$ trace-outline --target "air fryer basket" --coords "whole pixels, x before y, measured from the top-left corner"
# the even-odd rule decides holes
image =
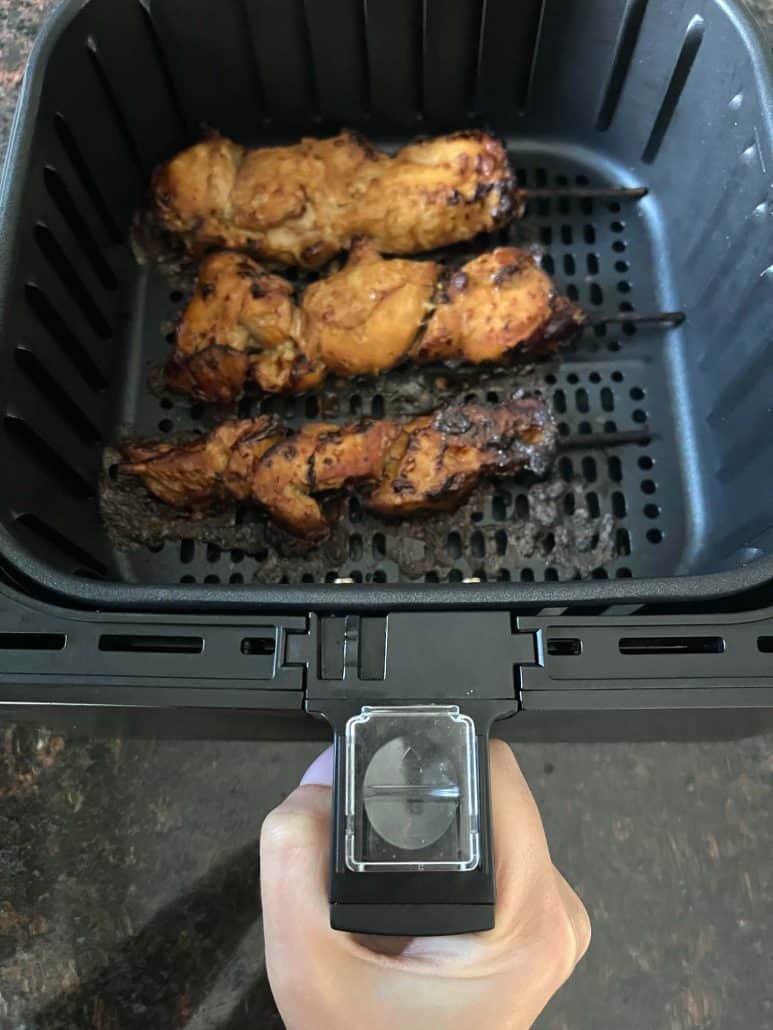
[[[508,0],[223,0],[214,11],[205,0],[152,0],[149,13],[137,0],[74,0],[61,7],[39,43],[26,78],[4,181],[0,269],[2,464],[0,549],[4,563],[29,582],[104,607],[239,601],[310,606],[340,605],[340,589],[324,583],[347,578],[347,604],[466,605],[710,597],[773,578],[773,516],[770,337],[773,280],[770,251],[771,86],[766,52],[739,6],[724,0],[534,0],[516,5]],[[606,327],[586,332],[560,363],[536,367],[520,379],[550,394],[563,433],[575,435],[649,427],[650,442],[604,449],[579,447],[561,455],[549,487],[520,480],[487,486],[455,517],[421,525],[389,526],[365,516],[353,503],[331,546],[305,556],[277,552],[254,524],[222,526],[215,540],[159,540],[127,552],[111,545],[98,505],[103,449],[127,435],[163,435],[212,425],[213,412],[147,389],[168,347],[164,335],[184,299],[155,268],[136,265],[128,232],[154,164],[195,139],[205,124],[255,146],[354,127],[388,147],[431,133],[481,124],[504,137],[523,185],[647,185],[651,192],[643,201],[560,199],[532,202],[527,218],[496,237],[453,250],[452,259],[506,240],[537,245],[558,286],[593,312],[684,310],[688,319],[679,329]],[[339,384],[328,397],[242,402],[242,415],[272,406],[295,426],[316,412],[400,414],[420,406],[438,385],[401,371],[380,381]],[[449,390],[494,399],[520,380],[511,376],[450,381]],[[578,514],[591,520],[579,562],[566,561],[565,535],[576,531]]]

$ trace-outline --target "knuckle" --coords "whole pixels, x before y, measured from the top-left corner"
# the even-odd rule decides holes
[[[571,916],[562,900],[557,897],[546,909],[543,914],[543,931],[541,935],[543,943],[543,960],[553,981],[558,985],[562,984],[572,973],[580,957],[579,944]]]

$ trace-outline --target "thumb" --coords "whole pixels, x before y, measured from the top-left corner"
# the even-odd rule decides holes
[[[332,747],[312,764],[299,787],[265,818],[261,831],[260,843],[261,896],[266,940],[291,944],[296,935],[287,928],[295,928],[299,934],[313,937],[329,933],[329,919],[327,892],[331,823],[332,789],[324,784],[332,782]],[[295,962],[298,958],[288,955],[285,960]]]

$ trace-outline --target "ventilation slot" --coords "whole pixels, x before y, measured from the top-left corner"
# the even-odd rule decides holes
[[[648,0],[629,0],[622,20],[611,72],[597,120],[597,129],[604,132],[608,129],[614,117],[627,77],[641,30]]]
[[[97,45],[94,37],[90,35],[86,41],[86,50],[90,61],[102,88],[107,101],[114,114],[118,129],[125,142],[128,151],[141,176],[145,178],[145,172],[139,150],[130,129],[127,121],[100,60]]]
[[[44,170],[44,181],[49,194],[70,230],[81,246],[95,273],[107,290],[115,290],[118,286],[118,280],[104,257],[87,224],[78,210],[64,182],[54,168],[47,166]]]
[[[704,32],[704,20],[696,14],[689,24],[683,45],[649,139],[641,159],[646,163],[652,163],[656,159],[676,109],[701,44]]]
[[[44,367],[31,352],[21,347],[16,347],[14,357],[16,365],[39,392],[43,398],[70,426],[78,437],[87,444],[101,442],[101,435],[99,431],[56,380],[52,378]]]
[[[86,499],[94,497],[94,492],[90,484],[60,455],[21,419],[12,415],[6,415],[3,422],[5,431],[10,440],[32,460],[38,465],[43,468],[76,499]]]
[[[59,651],[65,648],[67,637],[63,634],[39,633],[0,633],[0,650],[50,651]]]
[[[79,565],[86,566],[94,572],[104,577],[107,570],[103,563],[64,536],[58,531],[31,513],[23,513],[16,518],[17,524],[25,528],[69,558],[75,561]]]
[[[35,226],[34,235],[40,250],[71,296],[96,334],[105,339],[110,339],[112,335],[110,324],[94,302],[89,292],[73,269],[73,262],[65,253],[47,226],[39,224]]]
[[[552,638],[547,641],[546,647],[548,655],[555,657],[560,657],[579,656],[582,652],[582,641],[577,638]]]
[[[107,381],[100,370],[74,334],[56,311],[40,288],[28,283],[25,287],[25,296],[31,310],[47,333],[59,347],[64,355],[69,359],[86,384],[94,390],[104,390],[107,386]]]
[[[99,650],[104,652],[137,653],[200,654],[204,649],[204,641],[202,637],[192,636],[117,635],[109,634],[102,634],[99,639]]]
[[[91,172],[63,116],[57,112],[54,118],[54,129],[67,156],[81,181],[81,185],[91,201],[95,210],[112,241],[117,244],[122,242],[123,237],[114,220],[98,186],[95,178]]]
[[[244,638],[241,642],[241,653],[245,655],[254,656],[270,656],[274,654],[276,649],[276,642],[275,637],[256,637]]]
[[[773,636],[760,636],[757,641],[758,650],[762,653],[769,654],[773,654]]]
[[[619,643],[620,653],[626,655],[664,655],[687,654],[720,654],[725,652],[725,641],[720,637],[712,636],[674,637],[646,637],[622,638]]]

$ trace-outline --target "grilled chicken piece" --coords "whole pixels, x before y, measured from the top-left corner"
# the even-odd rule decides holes
[[[360,238],[354,243],[347,262],[342,270],[310,286],[305,290],[302,301],[305,335],[309,347],[319,358],[327,372],[346,377],[378,373],[392,368],[405,358],[426,315],[441,269],[436,263],[398,259],[384,260],[371,240]]]
[[[403,422],[363,420],[349,425],[310,424],[286,438],[276,418],[267,417],[226,423],[204,438],[184,445],[131,443],[125,446],[121,471],[141,477],[149,491],[166,503],[196,511],[230,499],[259,503],[286,531],[315,543],[327,538],[334,515],[325,503],[333,491],[359,488],[364,505],[381,516],[397,518],[424,512],[452,510],[464,501],[481,477],[510,475],[526,467],[542,475],[552,459],[556,436],[556,427],[543,401],[533,398],[515,398],[498,405],[452,404],[432,414]]]
[[[557,295],[553,282],[528,252],[510,247],[502,247],[472,260],[450,277],[445,292],[411,354],[412,359],[419,363],[443,362],[457,359],[477,363],[497,361],[516,349],[526,358],[556,349],[560,343],[574,336],[584,321],[582,310],[566,299]]]
[[[170,389],[204,400],[230,403],[240,395],[248,379],[255,380],[266,392],[303,391],[317,384],[322,377],[323,368],[304,348],[302,337],[302,316],[294,302],[292,286],[288,281],[266,272],[248,258],[235,252],[226,251],[208,255],[201,264],[195,290],[177,330],[174,352],[166,367],[165,378]]]
[[[404,147],[393,158],[379,151],[359,135],[348,131],[324,140],[305,138],[297,145],[249,150],[217,134],[177,155],[155,171],[151,187],[153,208],[162,227],[180,237],[193,253],[221,247],[245,250],[266,261],[317,268],[363,233],[371,237],[382,253],[407,254],[444,246],[496,228],[515,216],[522,208],[502,143],[480,131],[465,131]]]
[[[262,455],[284,437],[284,431],[276,416],[262,416],[258,418],[225,422],[207,435],[179,445],[173,445],[166,442],[127,442],[122,449],[124,463],[119,466],[120,471],[141,477],[149,491],[166,504],[195,511],[203,511],[221,504],[231,495],[224,477],[239,442],[250,445],[252,455]]]
[[[289,283],[263,271],[251,259],[229,252],[211,255],[202,265],[196,290],[178,329],[175,351],[167,366],[166,383],[172,389],[205,400],[228,402],[239,396],[246,382],[253,380],[266,392],[300,393],[317,385],[328,372],[347,377],[386,371],[406,360],[422,363],[457,360],[479,362],[503,360],[515,353],[531,358],[553,350],[576,333],[585,319],[581,309],[555,293],[554,285],[529,253],[510,247],[499,248],[468,263],[439,288],[442,270],[435,262],[382,258],[371,241],[357,240],[343,269],[305,289],[299,310],[293,305]]]

